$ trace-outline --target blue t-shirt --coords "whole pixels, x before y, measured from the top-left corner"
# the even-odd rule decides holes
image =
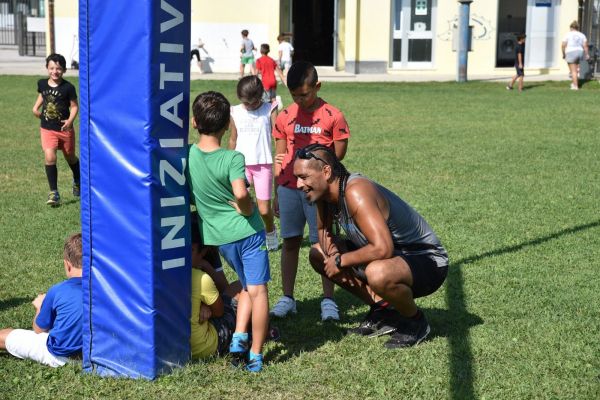
[[[40,312],[36,319],[36,323],[39,328],[49,331],[49,335],[47,341],[47,347],[50,353],[56,356],[67,357],[82,350],[82,316],[83,312],[82,277],[71,278],[53,286],[48,290],[41,307]]]

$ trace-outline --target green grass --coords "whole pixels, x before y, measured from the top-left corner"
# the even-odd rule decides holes
[[[399,194],[425,216],[449,251],[452,263],[446,284],[433,295],[418,301],[432,325],[432,338],[416,348],[388,352],[382,346],[386,338],[368,339],[344,336],[345,329],[359,322],[367,308],[339,289],[336,294],[344,316],[339,324],[324,324],[319,321],[320,282],[307,263],[307,247],[302,250],[296,291],[299,314],[278,323],[283,339],[266,347],[267,366],[262,374],[252,375],[230,369],[226,358],[191,364],[153,382],[102,378],[82,374],[79,365],[55,370],[0,354],[0,391],[2,398],[134,398],[236,398],[249,397],[283,399],[357,398],[482,399],[588,399],[600,397],[600,278],[600,122],[598,118],[600,85],[591,81],[578,92],[568,91],[568,83],[533,82],[523,94],[505,91],[503,83],[464,83],[323,84],[321,96],[345,112],[352,131],[346,163],[349,170],[363,172]],[[29,111],[35,99],[35,78],[1,76],[2,95],[0,107],[0,326],[29,327],[34,310],[28,302],[62,277],[61,246],[68,233],[79,230],[79,203],[69,198],[70,171],[62,158],[59,163],[59,186],[66,200],[62,208],[48,209],[44,204],[47,190],[36,120]],[[204,90],[219,90],[235,102],[235,82],[193,81],[192,96]],[[272,304],[280,294],[279,253],[271,256],[273,280],[269,287]]]

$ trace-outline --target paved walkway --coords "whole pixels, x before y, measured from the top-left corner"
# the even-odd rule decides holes
[[[413,71],[391,72],[387,74],[360,74],[356,75],[338,71],[327,67],[318,67],[320,81],[333,82],[415,82],[438,81],[456,81],[456,75],[436,75],[426,72]],[[46,75],[43,57],[19,56],[16,46],[0,46],[0,75]],[[206,73],[202,74],[192,71],[191,80],[238,80],[238,73]],[[469,81],[508,81],[512,75],[512,70],[507,70],[506,75],[469,75]],[[548,73],[550,74],[527,75],[526,81],[545,81],[549,80],[568,81],[566,74]],[[66,77],[77,75],[79,71],[69,70]]]

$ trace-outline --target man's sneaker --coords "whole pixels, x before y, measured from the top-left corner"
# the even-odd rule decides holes
[[[414,346],[422,342],[430,333],[430,327],[423,313],[419,310],[420,318],[416,320],[407,318],[402,318],[395,333],[393,333],[390,339],[386,342],[384,346],[389,349],[401,348]]]
[[[339,315],[338,307],[334,300],[330,298],[324,298],[321,303],[321,317],[322,321],[339,321],[340,318]]]
[[[60,204],[60,196],[58,191],[51,191],[50,193],[49,191],[48,198],[46,204],[51,206],[54,207],[59,206]]]
[[[72,192],[73,196],[78,197],[80,197],[80,183],[78,182],[73,182],[72,187]]]
[[[372,305],[365,318],[358,327],[349,329],[347,334],[355,334],[372,338],[392,333],[396,330],[400,315],[394,310],[387,307],[383,307],[376,305]]]
[[[285,317],[287,314],[292,313],[294,314],[297,313],[295,300],[289,297],[285,296],[281,296],[275,306],[270,310],[270,315],[281,318]]]
[[[268,232],[266,235],[266,246],[268,251],[274,251],[278,250],[279,246],[279,242],[278,238],[277,231],[275,228],[272,232]]]
[[[250,372],[259,372],[262,370],[263,366],[263,358],[262,354],[256,354],[251,351],[249,353],[248,360],[247,365],[246,363],[245,369]]]
[[[232,357],[232,364],[235,366],[242,364],[245,360],[248,353],[249,347],[248,333],[234,333],[230,344],[229,351]]]

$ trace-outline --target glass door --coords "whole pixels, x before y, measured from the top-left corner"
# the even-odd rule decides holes
[[[433,55],[433,26],[435,22],[435,0],[394,0],[393,4],[392,23],[393,27],[392,32],[392,68],[431,68],[433,64],[432,53]]]

